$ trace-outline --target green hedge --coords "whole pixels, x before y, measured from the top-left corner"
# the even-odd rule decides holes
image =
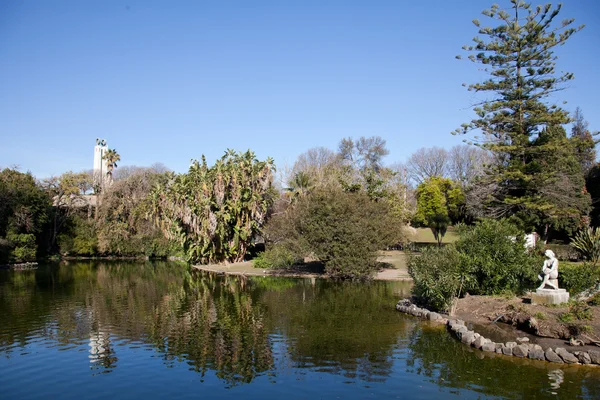
[[[454,243],[441,248],[424,250],[421,256],[415,255],[409,261],[409,273],[414,281],[413,293],[419,302],[431,309],[438,310],[448,310],[453,298],[467,292],[471,294],[487,295],[502,294],[516,294],[538,286],[537,277],[543,261],[541,257],[525,250],[523,235],[518,229],[507,221],[484,220],[461,231],[461,237]]]
[[[576,295],[596,285],[600,278],[600,267],[595,267],[590,263],[582,263],[560,262],[559,267],[559,286],[566,289],[571,295]]]

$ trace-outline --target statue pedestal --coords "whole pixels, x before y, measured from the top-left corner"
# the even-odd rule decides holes
[[[569,293],[564,289],[537,289],[535,293],[532,293],[532,304],[556,304],[567,303],[569,300]]]

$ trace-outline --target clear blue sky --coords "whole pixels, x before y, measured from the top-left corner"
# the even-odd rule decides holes
[[[416,149],[436,145],[450,148],[464,139],[449,133],[473,116],[470,106],[477,98],[460,85],[484,78],[474,63],[454,59],[477,32],[471,21],[495,1],[314,0],[164,1],[20,1],[0,0],[0,167],[19,166],[22,171],[30,170],[37,178],[91,168],[96,137],[105,138],[121,155],[123,165],[149,165],[158,161],[179,172],[186,172],[190,159],[205,155],[211,163],[227,149],[254,150],[260,159],[272,155],[278,166],[291,165],[299,154],[314,146],[335,148],[341,138],[378,135],[386,139],[390,150],[387,163],[402,162]],[[580,105],[592,130],[600,130],[600,3],[595,0],[565,0],[559,19],[571,17],[588,26],[559,50],[558,70],[574,72],[576,79],[556,97],[571,111]],[[494,0],[505,7],[508,0]]]

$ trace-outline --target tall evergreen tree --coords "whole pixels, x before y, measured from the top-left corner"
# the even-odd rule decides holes
[[[536,151],[532,153],[531,160],[528,161],[526,170],[531,177],[531,183],[535,190],[535,197],[528,208],[529,216],[521,215],[521,219],[527,219],[541,228],[542,234],[546,239],[551,228],[565,231],[570,235],[585,222],[583,217],[587,215],[590,209],[590,197],[585,188],[585,181],[576,149],[577,141],[572,138],[568,138],[565,129],[561,126],[547,126],[533,142],[533,147]]]
[[[574,143],[579,163],[584,174],[587,176],[593,166],[594,166],[596,158],[596,153],[595,146],[597,142],[593,138],[599,133],[592,134],[589,130],[587,121],[585,120],[581,109],[577,107],[574,114],[573,120],[573,124],[571,132],[571,137]]]
[[[593,167],[592,167],[586,178],[586,185],[591,196],[592,200],[592,209],[590,213],[590,226],[600,227],[600,163],[598,163]]]
[[[573,79],[573,73],[557,73],[555,69],[556,57],[553,52],[554,48],[562,45],[575,33],[584,27],[572,27],[574,19],[567,19],[556,25],[555,20],[561,9],[561,5],[554,7],[550,4],[534,7],[520,0],[510,0],[511,8],[507,11],[495,5],[482,13],[493,20],[493,26],[483,28],[478,20],[473,21],[482,37],[474,37],[474,45],[462,47],[468,52],[470,61],[481,64],[490,77],[482,82],[472,84],[468,87],[470,91],[486,93],[487,99],[474,107],[477,117],[454,132],[463,134],[479,129],[485,137],[480,140],[483,146],[494,153],[498,162],[491,167],[489,178],[493,181],[494,192],[489,197],[489,207],[495,217],[517,216],[524,227],[544,229],[554,218],[562,204],[570,204],[570,200],[562,198],[561,202],[543,192],[557,183],[549,173],[538,175],[543,167],[549,167],[542,161],[549,156],[548,151],[552,146],[537,139],[547,126],[559,126],[570,121],[568,113],[560,107],[548,103],[548,96],[563,88],[563,84]],[[561,195],[567,196],[579,196],[584,187],[575,182],[570,182],[574,189]],[[578,209],[582,217],[584,207]]]

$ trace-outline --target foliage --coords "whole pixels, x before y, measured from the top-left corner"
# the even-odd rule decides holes
[[[414,294],[421,302],[438,310],[446,310],[451,304],[453,298],[465,292],[482,295],[514,294],[522,292],[535,286],[538,267],[542,264],[541,259],[525,250],[523,236],[521,232],[507,221],[483,220],[475,225],[461,229],[460,239],[454,243],[436,250],[430,249],[425,250],[422,256],[414,256],[409,263],[409,272],[413,278],[415,286]]]
[[[530,183],[535,190],[536,198],[528,210],[534,213],[533,217],[520,215],[520,219],[524,221],[531,221],[543,226],[544,237],[547,237],[549,227],[569,233],[580,227],[589,211],[590,197],[585,190],[585,181],[576,152],[573,139],[568,139],[564,127],[552,125],[543,129],[534,141],[533,146],[537,147],[538,155],[531,157],[527,167],[527,172],[531,174]]]
[[[75,215],[70,219],[70,225],[67,230],[58,236],[58,243],[60,254],[72,256],[93,256],[98,254],[98,242],[97,233],[94,222]]]
[[[572,296],[580,293],[596,285],[600,279],[600,268],[589,263],[577,263],[561,262],[559,266],[559,282],[560,286],[565,288]]]
[[[539,320],[544,320],[548,319],[548,315],[542,312],[536,312],[534,315],[535,318]]]
[[[4,238],[7,242],[4,246],[5,259],[28,260],[35,258],[36,253],[43,254],[48,251],[48,245],[45,234],[49,220],[49,215],[51,211],[51,205],[50,198],[38,184],[30,173],[22,173],[16,170],[8,168],[0,171],[0,239]],[[16,251],[16,255],[11,253]]]
[[[339,144],[337,153],[325,148],[314,148],[299,156],[288,178],[288,183],[291,202],[295,201],[298,195],[309,192],[314,189],[343,190],[347,192],[365,191],[373,200],[389,202],[396,216],[406,222],[410,219],[412,212],[411,205],[407,198],[406,171],[398,171],[383,166],[383,159],[389,152],[386,146],[386,141],[377,135],[371,137],[361,137],[356,140],[349,138],[343,138]]]
[[[447,310],[451,307],[453,299],[458,296],[462,290],[461,283],[464,284],[468,276],[462,266],[461,259],[461,255],[452,244],[442,247],[428,248],[420,255],[414,255],[409,259],[408,266],[408,271],[414,282],[413,293],[417,301],[432,310],[441,311]]]
[[[339,177],[341,165],[339,157],[334,151],[324,147],[317,147],[310,149],[299,155],[293,166],[288,178],[288,186],[293,187],[292,181],[294,180],[296,175],[302,173],[307,175],[311,187],[320,188],[329,187],[327,188],[340,187]]]
[[[289,196],[291,202],[295,202],[300,197],[307,194],[313,187],[313,183],[311,177],[307,172],[303,171],[298,171],[293,177],[286,190]]]
[[[542,264],[541,258],[525,250],[523,232],[505,220],[493,220],[489,219],[480,221],[472,227],[467,228],[455,244],[457,249],[463,256],[463,267],[470,271],[474,278],[468,288],[470,294],[499,294],[507,292],[518,293],[536,286],[537,276]]]
[[[165,237],[149,216],[151,205],[148,197],[154,186],[164,182],[168,174],[158,172],[151,168],[137,168],[129,168],[128,173],[108,187],[100,194],[95,218],[91,218],[91,210],[86,210],[88,203],[84,202],[79,188],[67,196],[63,196],[55,213],[60,215],[59,222],[64,220],[64,224],[55,224],[58,233],[58,251],[64,256],[93,256],[164,257],[180,254],[180,249],[176,242]],[[58,185],[48,185],[49,190],[60,191],[72,173],[62,174],[57,181]]]
[[[539,249],[541,254],[546,248],[552,250],[555,254],[557,259],[561,261],[579,261],[581,258],[581,254],[574,248],[571,245],[554,243],[543,244],[543,241],[537,241],[537,244],[542,247]]]
[[[562,322],[567,323],[572,322],[576,320],[592,320],[593,316],[592,311],[588,304],[584,302],[573,302],[569,304],[569,310],[560,314],[558,318]]]
[[[586,186],[587,190],[590,194],[592,199],[592,209],[590,213],[590,225],[596,227],[600,227],[600,163],[597,163],[589,172],[586,178]]]
[[[31,234],[17,234],[12,232],[7,235],[7,239],[11,245],[12,249],[9,260],[12,262],[23,262],[34,261],[36,258],[36,252],[37,248],[35,235]]]
[[[418,226],[426,226],[430,228],[439,245],[441,245],[444,236],[448,227],[452,221],[457,222],[460,217],[460,211],[464,204],[464,194],[461,188],[450,180],[446,178],[438,177],[432,177],[427,179],[417,187],[416,193],[417,203],[417,210],[413,219],[414,223]]]
[[[225,154],[213,167],[209,168],[203,156],[201,163],[194,161],[187,174],[176,175],[164,186],[157,187],[152,194],[152,212],[164,233],[181,243],[189,260],[202,263],[237,262],[242,261],[251,242],[260,232],[274,198],[271,187],[273,167],[273,160],[261,161],[257,160],[253,152],[239,153],[229,150]]]
[[[261,253],[255,258],[252,261],[255,268],[265,269],[278,268],[286,268],[298,263],[298,258],[294,254],[294,253],[284,246],[280,245],[275,245]]]
[[[117,164],[121,159],[119,153],[114,149],[108,149],[104,155],[103,154],[103,158],[106,162],[107,168],[107,174],[110,180],[112,177],[114,169],[118,167]]]
[[[42,185],[47,194],[53,199],[53,210],[51,214],[52,222],[52,226],[50,238],[50,245],[53,250],[57,250],[57,240],[58,236],[66,227],[72,218],[84,208],[88,208],[88,214],[91,214],[91,206],[85,195],[93,189],[93,177],[91,173],[83,172],[76,173],[69,171],[57,177],[54,176],[43,181]]]
[[[179,247],[174,240],[169,240],[153,222],[151,217],[152,209],[150,195],[154,188],[164,184],[171,175],[167,173],[158,173],[154,170],[141,168],[116,181],[102,193],[96,224],[98,253],[122,256],[135,256],[164,257],[177,254]]]
[[[584,118],[581,108],[577,107],[574,114],[571,133],[571,137],[574,143],[577,158],[584,175],[586,176],[594,165],[596,161],[596,153],[595,146],[598,142],[593,138],[600,133],[597,132],[593,134],[589,131],[589,124]]]
[[[362,137],[355,141],[351,138],[343,138],[339,145],[338,158],[341,164],[339,180],[343,189],[348,192],[365,191],[369,196],[373,200],[385,199],[392,200],[393,191],[388,190],[394,174],[390,169],[383,167],[383,157],[389,154],[385,140],[378,136],[371,137]]]
[[[581,169],[577,161],[574,143],[559,131],[562,125],[569,122],[568,112],[547,102],[548,97],[573,78],[573,73],[556,74],[554,48],[562,45],[576,32],[583,27],[572,28],[573,19],[564,20],[556,27],[554,21],[562,7],[553,8],[551,4],[534,7],[519,0],[511,0],[511,12],[494,5],[482,13],[494,21],[493,27],[482,27],[477,19],[473,21],[482,37],[474,37],[474,45],[462,47],[470,54],[470,60],[483,66],[491,78],[470,85],[469,90],[488,94],[487,98],[474,108],[477,117],[454,132],[464,133],[479,129],[484,135],[482,146],[492,152],[498,161],[491,168],[487,184],[491,189],[488,196],[484,197],[489,216],[498,217],[517,216],[525,228],[537,227],[547,236],[549,229],[574,229],[580,224],[580,220],[588,211],[589,199],[583,190]]]
[[[591,262],[594,266],[597,265],[600,258],[600,228],[587,227],[587,228],[580,231],[577,234],[571,241],[571,245],[581,253],[585,259]]]
[[[366,192],[347,192],[331,189],[319,189],[304,197],[284,212],[273,216],[266,228],[266,236],[270,242],[287,248],[299,258],[310,256],[315,257],[324,264],[325,270],[329,275],[340,278],[359,279],[369,278],[376,268],[377,251],[400,241],[402,233],[402,222],[395,216],[389,203],[382,201],[372,201]]]

